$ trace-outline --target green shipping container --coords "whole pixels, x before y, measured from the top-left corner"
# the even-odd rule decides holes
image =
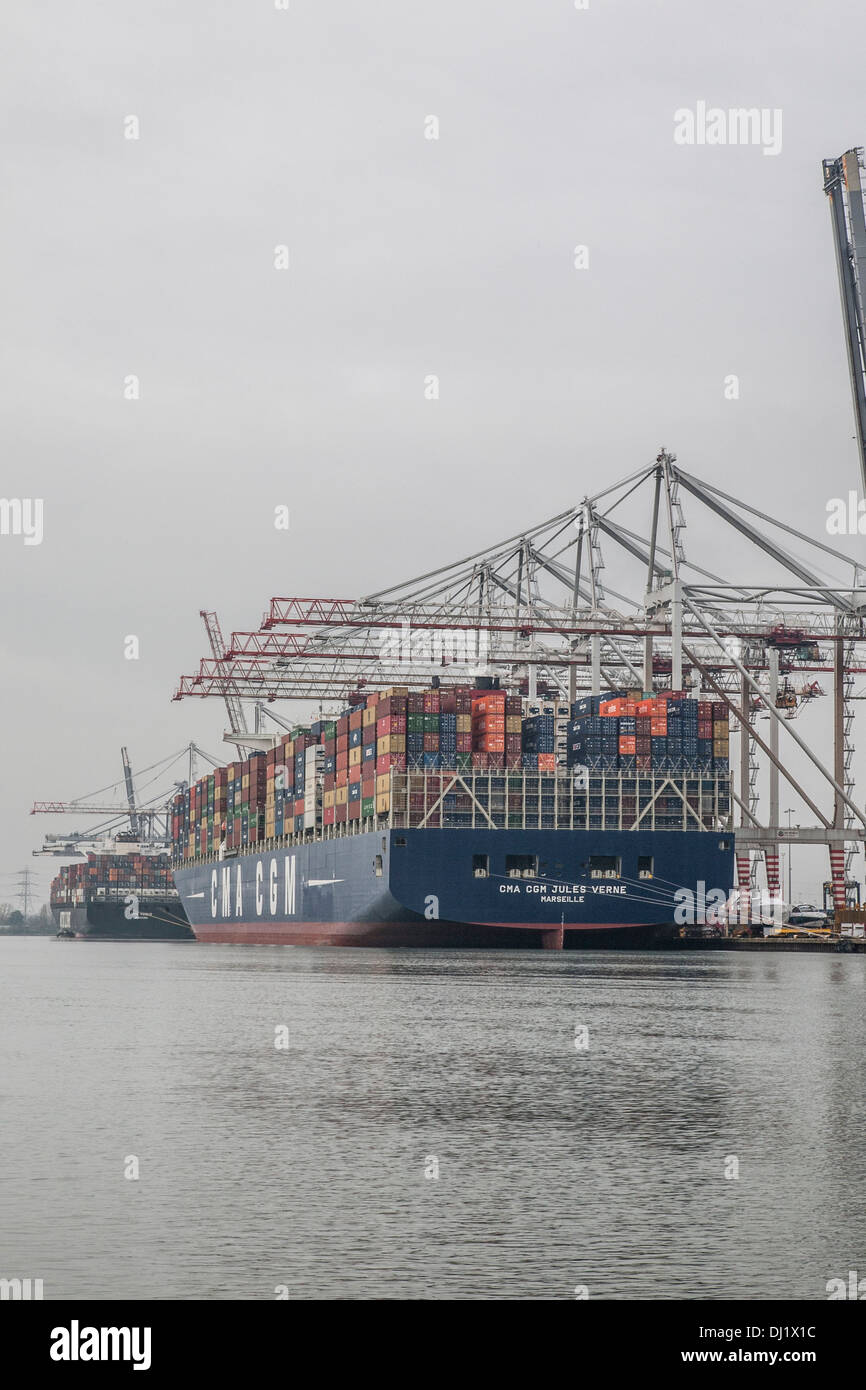
[[[375,797],[369,797],[361,799],[361,813],[362,817],[374,816],[375,810]]]

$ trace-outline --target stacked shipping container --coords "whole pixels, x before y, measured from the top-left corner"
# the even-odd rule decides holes
[[[681,691],[644,698],[641,692],[612,692],[567,703],[521,699],[502,690],[458,688],[411,692],[396,686],[329,718],[296,729],[267,754],[257,753],[208,775],[175,799],[171,824],[176,855],[189,859],[216,852],[222,842],[230,849],[396,812],[408,823],[434,826],[473,824],[480,810],[502,824],[525,824],[527,784],[531,782],[530,811],[537,810],[540,824],[555,824],[559,794],[557,773],[580,765],[601,774],[728,773],[728,711],[716,703],[687,700]],[[476,797],[450,788],[441,772],[468,774],[485,780]],[[632,789],[626,793],[625,817],[630,814]],[[401,774],[398,791],[393,790],[393,773]],[[605,810],[585,803],[588,815]],[[699,785],[695,797],[709,793]]]
[[[146,855],[136,851],[125,855],[88,853],[86,862],[78,862],[63,866],[51,884],[50,901],[53,907],[85,906],[95,897],[121,898],[131,893],[144,896],[175,892],[168,855]]]
[[[566,765],[606,771],[617,769],[639,772],[657,771],[678,774],[688,771],[726,773],[730,770],[728,709],[722,702],[696,701],[687,698],[686,692],[666,692],[646,698],[639,693],[609,692],[605,695],[586,697],[572,705],[573,717],[568,726]]]

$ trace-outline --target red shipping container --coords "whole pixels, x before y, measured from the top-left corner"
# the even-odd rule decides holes
[[[360,709],[353,712],[349,717],[349,727],[350,731],[354,731],[363,728],[363,714]]]
[[[635,720],[635,732],[638,737],[651,735],[651,725],[652,721],[650,717],[646,716],[638,716]]]
[[[437,733],[425,733],[423,736],[424,740],[423,751],[434,753],[439,751],[440,745],[440,735]]]
[[[488,757],[487,752],[481,751],[472,752],[472,768],[478,770],[485,770],[488,766]]]
[[[405,771],[407,763],[406,754],[386,754],[377,759],[376,764],[376,768],[377,776],[392,770],[397,771]]]
[[[294,815],[304,815],[304,797],[296,799],[294,803]]]
[[[651,722],[651,737],[667,737],[667,719],[666,718],[654,718]]]
[[[334,789],[336,785],[336,781],[335,774],[324,774],[323,783],[323,791],[329,791]]]
[[[713,734],[713,721],[711,717],[710,719],[699,719],[697,723],[697,736],[700,738],[712,738]]]
[[[457,752],[471,753],[472,749],[472,735],[470,731],[465,733],[458,733],[456,736],[456,746]]]
[[[347,803],[348,815],[348,820],[359,820],[361,816],[361,799]]]
[[[550,754],[538,753],[538,767],[539,771],[555,771],[556,763],[556,759],[555,754]]]
[[[635,752],[638,754],[651,754],[651,736],[642,736],[635,739]]]
[[[451,691],[440,691],[440,711],[443,713],[457,713],[457,697],[455,692]]]
[[[625,755],[632,755],[636,753],[636,737],[628,735],[619,735],[619,753]],[[539,755],[539,767],[541,767],[541,757],[546,755]]]
[[[332,805],[323,808],[322,819],[324,825],[330,825],[335,823],[336,817],[336,806]]]
[[[652,760],[651,755],[643,754],[644,755],[638,754],[636,757],[636,769],[639,771],[650,771],[652,767]]]
[[[348,758],[349,756],[348,751],[343,751],[336,754],[336,767],[338,771],[348,768]]]
[[[479,751],[491,753],[505,753],[505,734],[488,734],[481,737]]]

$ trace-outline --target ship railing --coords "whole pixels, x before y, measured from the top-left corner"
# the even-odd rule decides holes
[[[732,825],[731,775],[697,764],[673,772],[593,769],[577,775],[521,769],[390,771],[387,808],[370,816],[268,836],[223,850],[217,848],[190,856],[174,854],[171,867],[218,862],[239,853],[254,854],[318,842],[391,830],[433,828],[655,831],[729,831]],[[449,798],[465,798],[460,811]]]

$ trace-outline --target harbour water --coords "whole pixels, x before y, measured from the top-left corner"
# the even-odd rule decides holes
[[[571,1299],[580,1288],[596,1299],[826,1299],[827,1280],[866,1268],[864,1181],[864,956],[429,952],[0,939],[0,1277],[42,1278],[45,1298],[272,1299],[276,1298]]]

